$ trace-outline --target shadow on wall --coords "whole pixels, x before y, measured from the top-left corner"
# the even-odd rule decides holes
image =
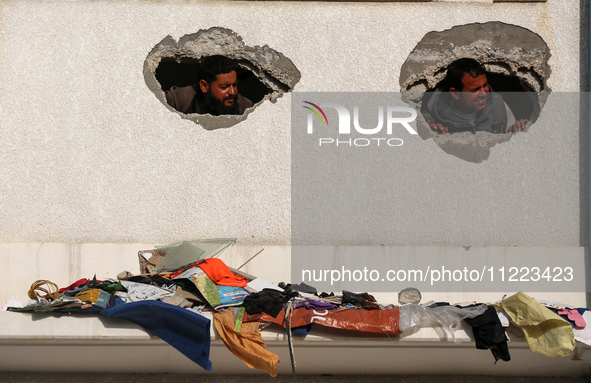
[[[177,42],[169,35],[156,45],[148,55],[144,63],[144,78],[147,86],[168,109],[179,114],[182,118],[190,120],[208,130],[231,127],[246,119],[258,106],[267,100],[274,102],[285,93],[293,90],[301,75],[293,63],[280,53],[266,46],[247,47],[241,37],[229,29],[215,27],[182,37]],[[187,109],[185,114],[178,106],[173,107],[165,94],[174,87],[181,88],[185,93],[192,92],[189,96],[196,100],[204,94],[199,87],[203,64],[213,56],[229,59],[236,66],[233,70],[236,74],[240,97],[247,99],[248,107],[243,111],[227,114],[225,112],[215,113],[204,110]],[[221,78],[214,75],[217,80]]]
[[[430,32],[418,43],[401,68],[400,83],[403,98],[408,104],[421,111],[417,120],[418,133],[424,139],[432,138],[445,152],[467,161],[478,163],[488,159],[492,146],[508,141],[514,134],[523,134],[529,130],[538,117],[550,90],[547,81],[551,73],[548,63],[550,52],[548,47],[541,37],[528,29],[499,22],[490,22],[482,24],[471,24],[459,26],[440,32]],[[444,84],[449,65],[462,58],[472,58],[485,65],[485,77],[497,100],[501,97],[509,108],[516,120],[527,119],[523,130],[516,133],[512,132],[509,125],[493,134],[490,129],[457,129],[442,133],[438,126],[433,126],[432,116],[429,112],[434,106],[431,97],[449,98],[449,105],[459,105],[452,97],[448,84]],[[489,93],[488,104],[492,107],[492,97]]]

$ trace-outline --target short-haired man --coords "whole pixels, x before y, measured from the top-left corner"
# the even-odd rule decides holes
[[[215,116],[228,114],[233,115],[243,114],[246,109],[253,106],[253,102],[247,98],[242,96],[238,93],[237,74],[238,67],[236,63],[225,56],[216,55],[204,58],[200,64],[198,84],[184,87],[173,86],[169,91],[165,92],[167,103],[180,112],[187,114],[193,113],[204,114],[210,114]]]
[[[462,58],[451,63],[448,67],[446,75],[441,85],[430,97],[423,108],[423,114],[427,122],[433,130],[439,133],[451,133],[469,131],[474,133],[478,131],[484,131],[492,133],[502,133],[517,132],[524,129],[527,119],[516,120],[509,106],[505,103],[500,94],[493,93],[488,83],[485,67],[479,61],[469,58]]]

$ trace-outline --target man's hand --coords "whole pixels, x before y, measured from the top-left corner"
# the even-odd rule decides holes
[[[525,128],[525,126],[528,121],[527,119],[519,119],[521,120],[517,120],[515,124],[509,127],[508,131],[506,132],[516,132],[523,131]]]
[[[449,129],[446,127],[438,123],[434,123],[429,120],[427,120],[427,122],[433,131],[443,134],[449,133]]]

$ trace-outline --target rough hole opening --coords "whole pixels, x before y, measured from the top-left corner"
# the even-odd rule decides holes
[[[162,103],[172,112],[179,114],[181,118],[190,120],[209,130],[231,127],[246,119],[261,103],[268,101],[274,103],[285,93],[292,90],[302,76],[290,59],[266,45],[252,47],[245,45],[241,37],[229,29],[215,27],[182,37],[177,41],[168,36],[156,45],[148,55],[144,63],[144,77],[147,86]],[[207,74],[207,81],[199,72]]]
[[[527,78],[529,82],[528,85],[531,83],[532,90],[544,91],[545,87],[546,79],[539,75],[536,71],[529,69],[523,69],[523,68],[518,70],[518,74],[519,74],[521,78]]]
[[[549,65],[550,51],[547,45],[539,35],[525,28],[499,22],[489,22],[457,26],[445,31],[427,33],[410,54],[401,69],[400,83],[403,100],[420,112],[417,121],[417,130],[422,139],[432,139],[446,152],[465,160],[478,163],[487,159],[493,146],[510,140],[513,135],[526,133],[538,119],[550,90],[547,82],[551,72]],[[461,60],[476,61],[470,68],[457,64]],[[479,89],[471,97],[466,90],[471,87]],[[470,72],[466,83],[462,77]],[[450,66],[452,75],[448,76]],[[445,78],[446,86],[442,86]]]
[[[495,61],[493,62],[487,62],[487,65],[490,69],[490,67],[494,67],[497,72],[505,74],[511,74],[512,70],[511,66],[507,63],[502,61]]]
[[[425,92],[429,91],[429,84],[427,80],[423,79],[417,81],[410,86],[413,88],[414,92]]]
[[[434,76],[437,76],[445,74],[446,70],[446,68],[444,67],[437,70],[434,72]]]
[[[537,99],[537,93],[532,90],[523,80],[515,76],[508,76],[496,73],[489,73],[488,77],[490,85],[494,91],[502,94],[504,100],[511,109],[516,119],[527,119],[532,123],[536,121],[539,114],[539,102]]]
[[[172,86],[182,87],[197,84],[199,80],[199,61],[190,59],[179,62],[170,59],[161,61],[155,72],[156,78],[160,84],[163,91],[169,91]],[[237,72],[240,94],[257,104],[262,99],[273,91],[266,86],[249,70],[240,65]]]
[[[535,122],[539,115],[540,109],[537,93],[522,79],[516,76],[507,75],[499,73],[487,72],[486,76],[491,89],[495,92],[501,94],[505,102],[510,108],[516,119],[527,119],[531,122]],[[422,109],[428,101],[434,90],[442,86],[442,80],[435,87],[427,90],[422,99]],[[501,66],[500,63],[495,63],[495,66]],[[502,64],[508,68],[510,67],[506,64]],[[442,72],[445,73],[445,67]]]

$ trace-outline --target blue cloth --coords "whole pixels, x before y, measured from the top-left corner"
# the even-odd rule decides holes
[[[158,336],[193,361],[208,371],[212,370],[212,364],[209,357],[211,339],[210,334],[210,320],[194,312],[169,304],[154,300],[146,300],[118,305],[100,312],[106,316],[126,319],[141,326],[151,334]]]
[[[300,337],[304,337],[308,335],[308,334],[311,330],[312,324],[307,325],[290,329],[292,330],[292,334]]]

